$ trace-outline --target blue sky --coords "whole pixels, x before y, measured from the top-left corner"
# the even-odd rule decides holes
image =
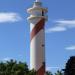
[[[70,56],[75,55],[75,9],[75,0],[40,0],[43,2],[43,6],[48,8],[48,21],[46,22],[45,29],[45,38],[46,60],[46,64],[47,70],[56,71],[57,69],[61,69],[65,67],[64,66],[66,62],[69,58]],[[0,0],[0,59],[1,61],[5,61],[11,59],[15,59],[19,61],[23,61],[28,63],[29,66],[30,54],[30,27],[28,22],[26,18],[30,15],[26,12],[27,8],[31,7],[34,1],[35,0]]]

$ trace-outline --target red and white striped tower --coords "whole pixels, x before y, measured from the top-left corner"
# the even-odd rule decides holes
[[[36,70],[36,75],[45,75],[45,32],[44,28],[45,22],[47,19],[46,12],[47,14],[47,8],[43,8],[42,6],[42,2],[41,4],[40,0],[36,0],[33,5],[33,7],[28,9],[27,11],[30,15],[28,18],[28,19],[30,23],[30,38],[31,36],[30,45],[30,68]]]

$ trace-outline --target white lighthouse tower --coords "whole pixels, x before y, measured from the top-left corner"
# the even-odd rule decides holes
[[[33,5],[34,6],[30,8],[26,10],[28,11],[27,12],[31,15],[27,18],[30,23],[30,69],[34,69],[36,71],[36,75],[45,75],[45,32],[44,25],[45,27],[45,22],[47,19],[46,12],[47,14],[47,8],[42,7],[42,2],[41,4],[40,0],[36,0]]]

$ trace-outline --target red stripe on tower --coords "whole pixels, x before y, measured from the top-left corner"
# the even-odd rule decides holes
[[[45,62],[38,70],[36,73],[36,75],[45,75]]]
[[[31,33],[31,39],[32,41],[33,37],[35,37],[36,34],[42,29],[44,29],[44,25],[45,19],[43,17],[35,26],[32,30]]]
[[[31,43],[34,37],[35,38],[36,35],[41,35],[38,33],[42,31],[40,30],[44,30],[44,26],[45,20],[44,18],[40,18],[42,19],[38,22],[37,23],[33,28],[31,32]],[[42,63],[46,61],[42,61],[40,68],[39,67],[36,71],[36,75],[44,75],[45,73],[45,63]],[[39,40],[40,42],[40,39]],[[37,58],[36,57],[36,59],[37,59]],[[38,63],[38,65],[39,65],[39,64]]]

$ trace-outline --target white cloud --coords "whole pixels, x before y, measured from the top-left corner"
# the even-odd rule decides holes
[[[59,69],[59,67],[46,67],[46,70],[49,71],[53,69]]]
[[[2,60],[4,61],[8,61],[12,58],[7,57]]]
[[[55,32],[59,32],[66,31],[66,28],[62,26],[55,26],[57,27],[50,28],[46,30],[46,33]]]
[[[64,24],[71,24],[75,25],[75,20],[57,20],[56,22]]]
[[[73,45],[71,46],[64,48],[67,50],[75,50],[75,45]]]
[[[21,20],[22,19],[18,13],[8,12],[0,12],[0,23],[11,22],[16,22]]]
[[[59,20],[55,21],[56,23],[63,26],[68,27],[70,28],[75,27],[75,20]]]
[[[75,20],[56,20],[55,22],[54,20],[54,25],[55,23],[54,27],[52,27],[46,30],[46,33],[54,32],[58,32],[67,31],[69,29],[75,28]]]

